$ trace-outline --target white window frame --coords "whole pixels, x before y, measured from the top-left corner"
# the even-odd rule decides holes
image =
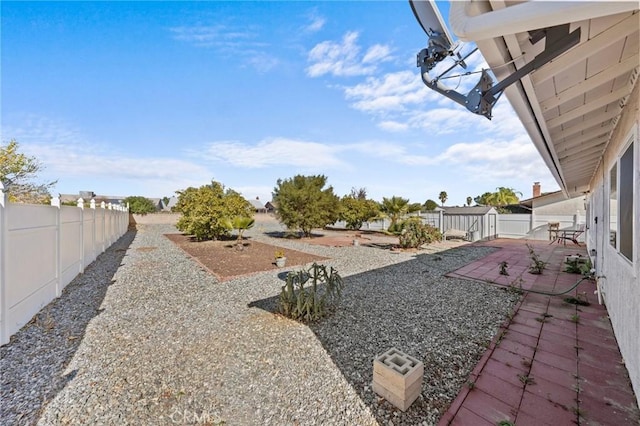
[[[624,143],[617,153],[614,161],[608,169],[608,178],[607,193],[608,205],[607,203],[608,220],[607,229],[610,229],[610,221],[611,209],[610,205],[611,199],[611,170],[616,167],[616,245],[606,244],[630,265],[634,265],[639,247],[636,243],[634,236],[636,227],[640,225],[635,222],[636,213],[635,210],[639,201],[638,199],[635,176],[638,172],[637,168],[639,163],[636,160],[639,147],[638,135],[637,131],[638,127],[637,122],[626,136]],[[620,192],[623,182],[621,182],[621,161],[622,157],[633,144],[633,148],[631,154],[634,167],[631,174],[632,193],[631,212],[631,235],[626,237],[631,239],[632,248],[631,259],[621,252],[621,224]]]

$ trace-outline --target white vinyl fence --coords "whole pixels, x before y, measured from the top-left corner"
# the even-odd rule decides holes
[[[0,344],[7,344],[10,337],[32,318],[39,310],[61,294],[64,288],[94,260],[128,230],[129,213],[126,207],[102,203],[97,208],[93,199],[87,207],[80,198],[77,207],[60,205],[59,199],[53,198],[51,206],[10,203],[0,184]]]
[[[580,224],[585,223],[586,218],[578,212],[573,215],[546,215],[524,214],[497,214],[497,221],[496,232],[498,238],[520,238],[544,240],[549,239],[548,223],[558,222],[560,229],[576,228]],[[482,223],[478,221],[479,215],[448,215],[442,211],[420,213],[423,223],[431,225],[439,229],[443,232],[447,229],[479,230],[481,238],[487,238],[487,232],[480,232]],[[382,219],[377,221],[365,222],[361,229],[378,231],[387,229],[390,223],[389,219]],[[346,223],[338,220],[333,226],[337,228],[346,228]],[[584,241],[584,235],[577,240]]]

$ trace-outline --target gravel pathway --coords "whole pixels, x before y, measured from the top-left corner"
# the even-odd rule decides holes
[[[282,284],[277,270],[219,283],[161,234],[176,231],[171,225],[138,225],[138,232],[130,231],[102,255],[53,302],[0,349],[1,392],[0,415],[3,424],[142,424],[317,425],[435,424],[460,389],[487,344],[515,302],[515,296],[492,286],[443,277],[443,274],[491,252],[491,248],[466,246],[440,253],[415,255],[365,247],[332,248],[308,245],[296,240],[272,239],[263,233],[278,230],[278,224],[265,224],[246,234],[258,240],[332,258],[324,263],[336,267],[345,279],[346,288],[339,309],[327,320],[308,326],[283,318],[258,307],[273,304]],[[373,357],[393,346],[424,361],[425,373],[422,395],[405,414],[394,408],[371,391]]]

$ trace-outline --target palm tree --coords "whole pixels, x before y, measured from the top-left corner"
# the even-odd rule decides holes
[[[466,199],[467,206],[470,206],[473,200],[472,197],[468,196]]]
[[[408,199],[397,196],[393,196],[389,198],[384,197],[379,210],[387,217],[389,218],[391,222],[388,229],[393,229],[398,221],[407,214],[421,210],[421,205],[418,203],[410,204]]]
[[[439,200],[441,201],[441,205],[444,206],[444,204],[448,198],[448,195],[446,191],[441,191],[439,195]]]
[[[255,224],[255,220],[253,218],[245,216],[237,216],[232,219],[226,221],[229,228],[236,229],[238,232],[236,244],[236,248],[239,250],[243,250],[242,240],[244,231],[251,228]]]
[[[502,187],[498,187],[496,192],[493,193],[491,199],[492,205],[497,206],[504,206],[512,204],[517,204],[519,201],[518,193],[521,197],[523,193],[515,191],[513,188]]]

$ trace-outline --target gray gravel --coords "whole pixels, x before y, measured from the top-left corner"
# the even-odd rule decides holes
[[[247,234],[255,239],[332,258],[324,263],[336,267],[345,279],[346,288],[340,306],[331,317],[309,326],[274,315],[258,306],[270,306],[278,296],[282,282],[279,269],[220,283],[161,234],[176,231],[171,225],[139,225],[138,232],[130,231],[67,287],[62,297],[51,303],[0,350],[1,391],[0,416],[3,424],[147,424],[314,425],[435,424],[449,405],[515,301],[515,296],[493,286],[443,277],[446,273],[490,252],[491,248],[466,246],[434,254],[394,254],[389,251],[361,246],[338,248],[311,246],[298,241],[270,238],[265,232],[278,230],[278,224],[262,224]],[[404,414],[374,394],[371,388],[373,358],[393,346],[425,362],[425,373],[421,396]]]

